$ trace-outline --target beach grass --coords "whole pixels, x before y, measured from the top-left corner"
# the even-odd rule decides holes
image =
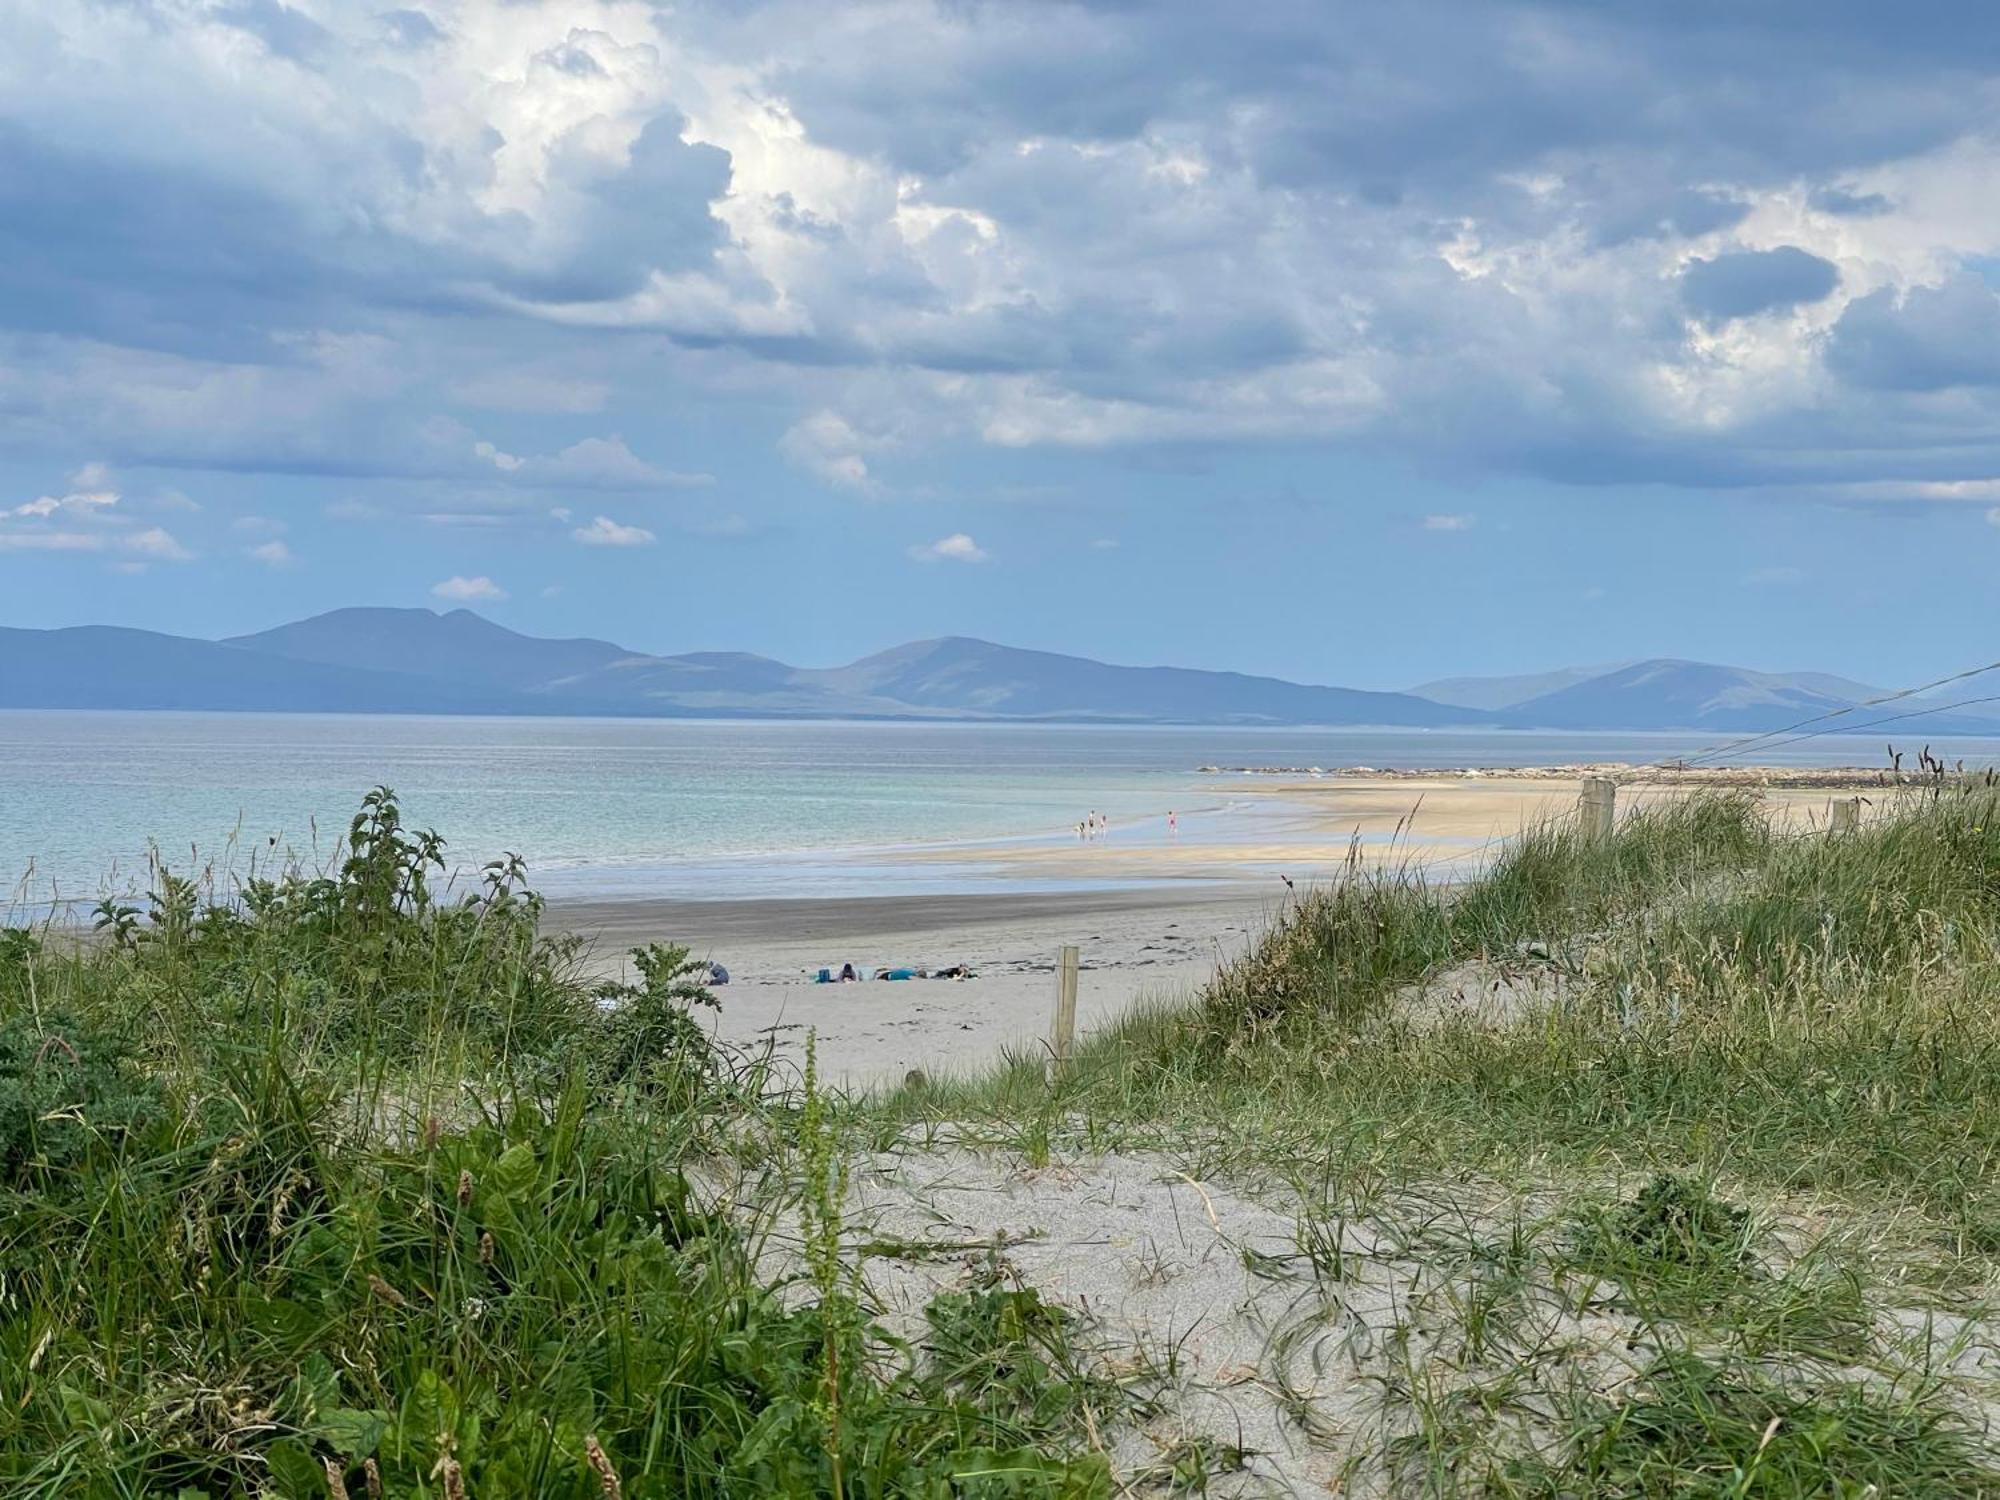
[[[1189,1004],[1154,1006],[1087,1040],[1065,1069],[1025,1055],[978,1078],[880,1102],[878,1119],[979,1138],[1032,1159],[1153,1151],[1197,1176],[1259,1182],[1303,1207],[1301,1252],[1340,1263],[1338,1226],[1446,1219],[1480,1227],[1424,1253],[1441,1278],[1406,1324],[1403,1363],[1374,1369],[1396,1411],[1358,1472],[1412,1494],[2000,1494],[1986,1427],[2000,1393],[1988,1376],[1947,1377],[1994,1338],[1986,1316],[2000,1242],[2000,803],[1989,786],[1946,784],[1903,796],[1850,834],[1776,832],[1748,791],[1700,795],[1634,812],[1603,842],[1564,820],[1526,832],[1471,884],[1440,888],[1414,867],[1362,867],[1289,903],[1263,940]]]
[[[588,982],[574,941],[539,933],[540,906],[513,863],[495,864],[476,898],[446,904],[432,897],[441,844],[403,827],[392,795],[373,795],[328,870],[284,873],[217,905],[165,874],[146,912],[108,905],[88,940],[53,929],[0,932],[0,1490],[9,1496],[304,1496],[1097,1495],[1110,1481],[1047,1354],[1061,1317],[991,1291],[940,1302],[928,1343],[898,1339],[872,1321],[843,1242],[832,1103],[808,1079],[775,1091],[757,1059],[724,1055],[694,1018],[708,996],[679,949],[640,951],[633,985]]]
[[[630,983],[592,980],[578,942],[549,934],[518,862],[496,862],[470,899],[434,893],[443,847],[374,794],[327,869],[272,872],[221,902],[163,871],[145,910],[106,905],[88,938],[50,928],[0,931],[0,1486],[8,1496],[1069,1496],[1250,1491],[1270,1477],[1240,1432],[1167,1421],[1191,1378],[1185,1331],[1115,1349],[1096,1320],[1023,1279],[996,1231],[986,1249],[884,1241],[852,1215],[855,1164],[976,1149],[1003,1163],[1033,1213],[1038,1167],[1106,1160],[1195,1185],[1221,1244],[1228,1229],[1198,1184],[1226,1182],[1286,1215],[1291,1241],[1237,1244],[1246,1306],[1281,1287],[1254,1366],[1233,1373],[1348,1493],[1556,1496],[1999,1495],[1990,1303],[1999,1245],[2000,804],[1991,788],[1947,783],[1883,806],[1855,833],[1781,831],[1742,788],[1642,807],[1602,841],[1561,820],[1513,839],[1481,878],[1455,888],[1363,861],[1287,903],[1263,938],[1188,1003],[1144,1008],[1085,1041],[1065,1068],[1025,1055],[971,1078],[852,1099],[711,1040],[701,969],[668,945],[635,952]],[[915,1257],[937,1273],[914,1319],[887,1316],[865,1267]],[[1139,1250],[1141,1282],[1178,1274],[1157,1250]]]

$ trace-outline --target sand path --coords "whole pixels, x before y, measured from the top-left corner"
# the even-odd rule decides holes
[[[1205,983],[1219,961],[1240,954],[1277,909],[1277,902],[1260,892],[1196,888],[1185,890],[755,902],[551,903],[552,923],[590,937],[600,971],[618,973],[625,950],[647,941],[675,941],[727,965],[732,981],[716,992],[723,1005],[715,1024],[721,1037],[745,1045],[774,1037],[781,1056],[801,1061],[807,1028],[815,1030],[821,1074],[851,1087],[900,1082],[913,1067],[939,1077],[988,1065],[1008,1049],[1038,1047],[1048,1035],[1054,1005],[1056,957],[1065,942],[1080,947],[1078,1030],[1085,1037],[1142,1000],[1186,997]],[[850,961],[865,972],[879,967],[969,965],[978,978],[821,985],[811,979],[816,970]]]

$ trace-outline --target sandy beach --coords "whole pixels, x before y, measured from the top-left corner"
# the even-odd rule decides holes
[[[780,1056],[799,1061],[808,1029],[815,1031],[821,1074],[853,1088],[901,1081],[912,1068],[937,1076],[976,1069],[1011,1049],[1039,1047],[1048,1035],[1054,1006],[1056,954],[1068,942],[1080,948],[1078,1031],[1084,1037],[1141,1001],[1191,996],[1223,960],[1241,952],[1278,906],[1264,892],[1181,890],[741,902],[622,902],[551,904],[555,924],[587,936],[605,972],[618,972],[625,950],[648,941],[673,941],[725,965],[731,973],[714,1023],[720,1036],[743,1047],[774,1040]],[[850,962],[865,974],[882,967],[967,965],[977,978],[817,984],[816,970]]]
[[[1058,950],[1068,942],[1080,948],[1079,1033],[1086,1036],[1137,1003],[1190,997],[1280,911],[1290,892],[1337,878],[1347,862],[1414,865],[1441,882],[1466,878],[1521,830],[1575,808],[1582,774],[1220,775],[1201,788],[1215,811],[1185,814],[1171,832],[1162,817],[1112,826],[1102,838],[1026,840],[878,854],[857,869],[856,889],[869,889],[865,870],[890,857],[913,873],[948,864],[955,882],[972,870],[974,887],[951,894],[863,895],[840,899],[556,901],[549,910],[556,926],[585,935],[603,972],[620,973],[628,949],[651,940],[678,943],[729,968],[717,1033],[740,1046],[774,1040],[781,1056],[799,1060],[808,1028],[817,1033],[821,1072],[852,1087],[894,1083],[919,1067],[934,1077],[989,1065],[1007,1050],[1039,1047],[1049,1034]],[[1825,784],[1761,787],[1773,815],[1795,827],[1824,826],[1831,799],[1851,789]],[[817,985],[814,974],[851,962],[864,976],[880,968],[969,966],[978,977]],[[1648,781],[1623,767],[1620,812],[1691,794],[1692,784]]]

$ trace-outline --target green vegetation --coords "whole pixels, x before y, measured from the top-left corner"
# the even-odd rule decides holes
[[[629,982],[592,978],[576,942],[546,935],[517,861],[495,863],[471,898],[444,899],[440,842],[405,829],[387,792],[369,797],[334,868],[255,881],[225,905],[162,873],[148,911],[107,905],[94,936],[0,932],[0,1479],[7,1496],[1105,1496],[1122,1491],[1245,1493],[1269,1479],[1270,1437],[1222,1421],[1215,1393],[1257,1403],[1325,1466],[1315,1481],[1398,1494],[1724,1496],[2000,1494],[1987,1421],[2000,1394],[1974,1355],[1996,1343],[1989,1307],[2000,1220],[2000,796],[1949,784],[1888,808],[1853,835],[1779,833],[1741,792],[1648,806],[1600,843],[1558,824],[1514,840],[1485,877],[1456,890],[1362,864],[1291,903],[1265,939],[1189,1005],[1144,1012],[1092,1040],[1053,1078],[1037,1058],[885,1099],[841,1100],[768,1064],[715,1046],[697,1013],[715,1002],[681,949],[640,949]],[[1187,1180],[1244,1291],[1199,1307],[1203,1321],[1254,1320],[1262,1353],[1227,1372],[1204,1369],[1184,1321],[1124,1344],[1012,1263],[1039,1234],[1033,1219],[935,1241],[881,1237],[854,1216],[858,1141],[887,1153],[983,1143],[1037,1165],[1116,1152],[1148,1181]],[[1193,1223],[1165,1243],[1092,1239],[1089,1255],[1131,1260],[1131,1286],[1168,1294],[1208,1230]],[[1226,1178],[1270,1206],[1280,1232],[1236,1243],[1200,1180]],[[862,1274],[887,1263],[925,1293],[898,1321]]]
[[[867,1317],[839,1239],[838,1150],[818,1090],[775,1092],[765,1069],[712,1047],[689,1007],[712,1003],[679,949],[641,950],[634,985],[588,981],[575,942],[543,936],[517,862],[496,863],[472,899],[440,900],[441,841],[403,829],[393,796],[369,797],[333,870],[255,881],[229,906],[199,901],[192,883],[162,874],[149,913],[108,905],[95,938],[8,931],[0,949],[0,1489],[9,1496],[1082,1496],[1109,1493],[1109,1473],[1037,1355],[1055,1311],[941,1301],[939,1354],[903,1344]],[[780,1227],[807,1188],[805,1254],[785,1253]]]
[[[1408,1493],[1653,1495],[2000,1494],[2000,1465],[1982,1433],[2000,1390],[1945,1368],[1994,1336],[1985,1320],[2000,1232],[2000,798],[1986,786],[1947,785],[1909,796],[1848,835],[1777,833],[1747,794],[1705,794],[1643,806],[1602,843],[1563,823],[1522,835],[1471,885],[1439,889],[1411,868],[1363,868],[1292,901],[1267,937],[1190,1006],[1144,1012],[1089,1041],[1057,1078],[1026,1057],[986,1077],[886,1102],[883,1117],[968,1132],[1027,1154],[1158,1151],[1192,1174],[1253,1180],[1301,1205],[1299,1251],[1323,1289],[1299,1325],[1274,1337],[1264,1379],[1285,1386],[1292,1353],[1355,1321],[1341,1300],[1371,1262],[1341,1237],[1354,1225],[1394,1244],[1373,1258],[1408,1279],[1385,1350],[1357,1366],[1379,1389],[1380,1471],[1349,1438],[1352,1472]]]

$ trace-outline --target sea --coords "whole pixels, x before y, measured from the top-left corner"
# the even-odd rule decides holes
[[[323,867],[363,795],[378,784],[395,790],[407,824],[440,832],[459,880],[508,851],[526,859],[534,884],[550,897],[720,899],[940,892],[989,888],[991,863],[937,857],[955,849],[1066,840],[1093,810],[1119,825],[1159,827],[1170,810],[1201,837],[1231,838],[1244,820],[1271,816],[1271,798],[1247,795],[1243,776],[1200,769],[1241,766],[1423,768],[1677,759],[1716,750],[1714,735],[967,724],[571,719],[14,710],[0,715],[0,908],[15,920],[145,888],[152,863],[212,877],[219,888],[275,860]],[[1753,763],[1874,765],[1885,759],[1879,740],[1828,736],[1745,752]],[[2000,739],[1939,741],[1932,752],[1979,766],[2000,764]]]

